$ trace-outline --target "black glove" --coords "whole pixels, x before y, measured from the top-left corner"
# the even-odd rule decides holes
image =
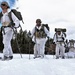
[[[52,43],[55,44],[55,42]]]
[[[50,37],[46,37],[48,38],[49,41],[50,39]]]
[[[64,42],[64,37],[62,37],[62,38]]]
[[[15,23],[12,23],[12,26],[15,26]]]
[[[34,46],[36,44],[33,40],[32,43]]]
[[[28,36],[31,37],[31,33],[29,31]]]
[[[9,27],[14,27],[15,25],[15,23],[10,22],[8,26]]]

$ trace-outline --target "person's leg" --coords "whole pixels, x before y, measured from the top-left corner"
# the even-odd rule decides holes
[[[3,53],[4,57],[9,57],[9,55],[13,55],[12,49],[11,46],[11,41],[13,33],[12,30],[7,32],[5,33],[7,34],[3,35],[3,42],[4,46]],[[11,54],[9,53],[12,52]]]
[[[60,58],[59,57],[59,45],[56,45],[56,50],[55,51],[56,55],[56,59]]]
[[[64,56],[65,52],[65,48],[66,47],[62,46],[60,48],[60,54],[63,59],[65,58],[65,54]]]
[[[37,48],[37,44],[35,44],[34,47],[34,58],[36,58],[38,53]]]
[[[40,44],[40,56],[43,57],[44,57],[45,49],[45,39],[41,39]]]
[[[6,32],[5,36],[3,33],[3,41],[4,47],[3,52],[3,56],[9,57],[9,53],[8,48],[9,42],[8,44],[9,41],[7,37],[8,37],[8,34]]]
[[[11,31],[9,37],[10,42],[9,45],[9,50],[8,48],[9,52],[9,57],[12,58],[13,57],[13,53],[11,45],[11,40],[13,36],[13,31]]]

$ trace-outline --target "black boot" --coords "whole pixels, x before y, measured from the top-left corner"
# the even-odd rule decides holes
[[[56,59],[59,59],[58,55],[57,57],[56,55]]]
[[[10,61],[12,58],[13,60],[13,56],[9,56]]]
[[[10,58],[6,56],[5,56],[1,59],[4,60],[8,60]]]
[[[63,57],[62,55],[62,59],[65,59],[64,55]]]

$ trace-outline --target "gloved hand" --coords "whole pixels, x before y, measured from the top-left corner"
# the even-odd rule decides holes
[[[13,28],[15,25],[15,23],[12,23]]]
[[[36,44],[33,40],[32,43],[34,46]]]
[[[55,42],[52,43],[55,44]]]
[[[64,37],[62,37],[62,38],[64,42]]]
[[[31,33],[29,31],[28,35],[31,36]]]
[[[48,38],[49,41],[50,39],[50,37],[46,37]]]
[[[8,26],[9,27],[14,27],[15,25],[15,23],[10,22]]]

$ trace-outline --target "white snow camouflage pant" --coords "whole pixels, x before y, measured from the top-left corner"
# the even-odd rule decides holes
[[[67,54],[68,57],[75,58],[75,48],[70,48],[68,53]]]
[[[36,57],[40,56],[44,56],[45,48],[46,39],[45,38],[41,39],[43,38],[39,39],[36,39],[36,44],[34,46],[34,56]]]
[[[59,57],[59,55],[62,57],[64,56],[65,50],[64,43],[60,44],[61,43],[56,43],[56,57]],[[59,52],[60,52],[61,53],[59,53]]]
[[[13,54],[11,46],[11,41],[13,34],[13,30],[11,28],[11,30],[6,32],[5,35],[3,32],[3,41],[4,47],[3,52],[3,56],[8,56],[6,57],[13,56]]]

